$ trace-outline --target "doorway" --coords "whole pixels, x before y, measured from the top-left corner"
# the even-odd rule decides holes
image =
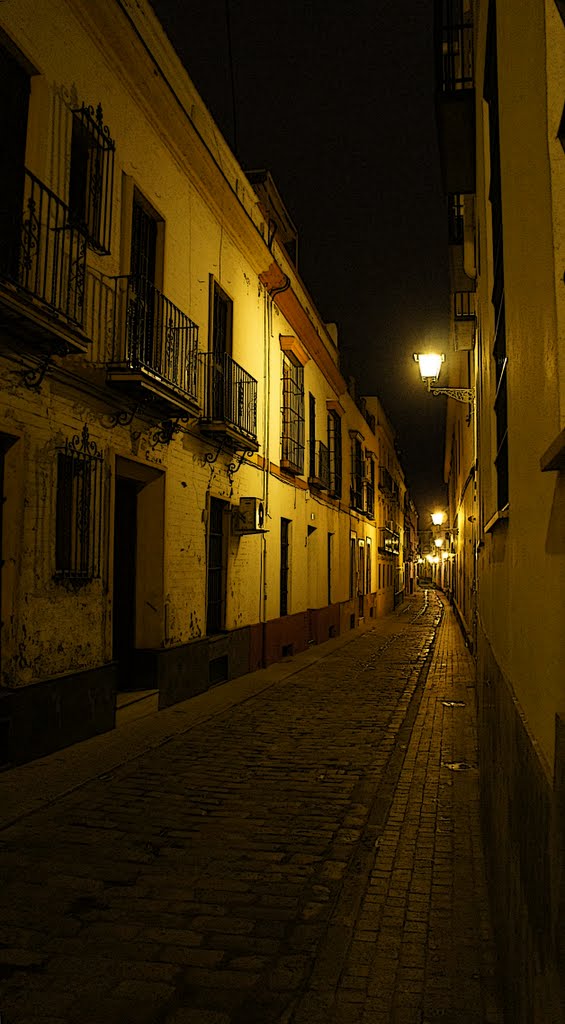
[[[119,665],[119,690],[136,689],[135,679],[136,611],[137,497],[139,486],[137,482],[117,476],[116,482],[114,524],[114,571],[112,635],[113,658]]]
[[[116,463],[114,514],[114,545],[112,623],[112,657],[118,667],[118,692],[140,691],[154,688],[155,682],[151,669],[152,661],[147,655],[148,651],[161,646],[164,635],[164,472],[118,456]]]

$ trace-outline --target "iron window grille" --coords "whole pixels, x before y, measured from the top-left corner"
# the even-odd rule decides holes
[[[90,440],[88,428],[85,424],[80,435],[74,435],[57,454],[55,576],[58,580],[84,584],[100,577],[102,520],[102,475],[103,457],[95,442]]]
[[[330,476],[329,483],[330,494],[334,497],[339,499],[342,495],[342,428],[341,419],[337,412],[333,410],[328,415],[329,467],[329,472]]]
[[[358,439],[354,438],[352,442],[352,453],[351,457],[352,461],[350,497],[350,504],[352,508],[358,511],[364,511],[364,484],[365,478],[363,452],[361,443]]]
[[[284,468],[301,475],[304,470],[305,429],[304,400],[304,373],[302,365],[296,365],[286,358],[283,362],[283,391],[281,453],[281,460]]]
[[[374,458],[369,454],[367,458],[367,467],[368,473],[364,483],[365,496],[364,499],[364,510],[368,518],[374,518],[375,473],[375,465]]]
[[[79,109],[73,109],[69,193],[69,212],[70,222],[84,231],[92,248],[103,254],[110,253],[115,143],[111,138],[108,127],[103,124],[103,114],[101,104],[95,108],[83,104]]]
[[[328,489],[330,476],[329,465],[329,452],[328,448],[322,441],[314,440],[314,442],[310,442],[311,456],[309,480],[313,486],[323,489]]]

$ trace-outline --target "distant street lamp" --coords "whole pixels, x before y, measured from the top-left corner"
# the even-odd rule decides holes
[[[445,513],[441,511],[431,513],[432,524],[435,526],[441,526],[445,519]]]
[[[436,537],[434,541],[435,546],[439,548],[443,546],[444,542],[444,538],[442,537]]]
[[[444,395],[460,402],[473,404],[475,397],[475,388],[460,388],[440,387],[434,386],[440,375],[441,366],[445,359],[445,355],[436,353],[414,353],[414,360],[418,363],[422,380],[426,384],[428,392],[434,395]]]

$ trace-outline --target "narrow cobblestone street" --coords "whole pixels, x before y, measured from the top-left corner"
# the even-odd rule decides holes
[[[435,591],[421,591],[389,617],[267,670],[216,688],[206,695],[1,776],[0,1006],[2,1024],[405,1024],[501,1024],[480,837],[473,667],[450,609]]]

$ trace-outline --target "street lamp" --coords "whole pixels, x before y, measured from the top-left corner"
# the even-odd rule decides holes
[[[422,380],[426,384],[428,392],[434,395],[444,395],[462,403],[474,403],[475,393],[475,388],[460,388],[440,387],[434,386],[439,377],[441,366],[445,359],[445,354],[429,353],[414,353],[414,360],[418,363]]]
[[[441,511],[431,513],[432,524],[435,526],[441,526],[445,519],[445,513]]]
[[[443,546],[444,542],[444,538],[442,537],[437,537],[434,539],[434,543],[437,548],[441,548]]]

